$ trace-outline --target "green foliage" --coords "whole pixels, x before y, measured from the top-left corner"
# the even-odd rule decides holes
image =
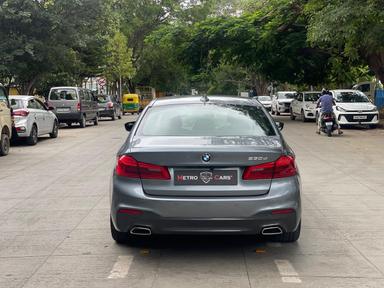
[[[122,78],[129,79],[133,77],[135,73],[135,69],[132,63],[132,49],[128,48],[127,43],[127,38],[120,32],[116,32],[108,41],[106,48],[106,66],[104,71],[105,75],[108,79],[112,81],[116,81]]]
[[[384,39],[382,35],[384,34],[384,17],[383,2],[379,0],[348,0],[344,1],[328,0],[310,0],[306,7],[306,12],[311,18],[308,30],[308,39],[314,45],[320,45],[328,50],[335,49],[342,52],[344,57],[346,57],[352,61],[358,61],[364,64],[368,64],[370,68],[380,80],[384,81]]]
[[[103,53],[99,47],[109,30],[108,17],[104,15],[107,5],[106,1],[100,0],[65,0],[43,1],[1,0],[0,5],[0,36],[2,40],[0,44],[0,78],[11,80],[20,85],[23,93],[31,93],[34,87],[38,81],[51,74],[66,72],[71,74],[75,77],[81,78],[84,74],[96,74],[99,65],[97,58]]]

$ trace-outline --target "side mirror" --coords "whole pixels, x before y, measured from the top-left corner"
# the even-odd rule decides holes
[[[276,125],[277,127],[280,131],[283,130],[284,126],[284,123],[282,122],[276,122]]]
[[[125,129],[129,132],[130,132],[135,124],[135,122],[128,122],[126,123],[125,124]]]

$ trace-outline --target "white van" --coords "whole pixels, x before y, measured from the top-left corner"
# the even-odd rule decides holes
[[[6,91],[4,87],[0,85],[0,133],[1,131],[0,138],[0,156],[4,156],[8,154],[9,152],[10,144],[10,140],[12,136],[12,121],[11,110],[9,100]]]

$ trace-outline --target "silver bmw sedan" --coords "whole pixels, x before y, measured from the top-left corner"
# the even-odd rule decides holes
[[[113,173],[111,188],[111,231],[113,239],[119,243],[154,234],[247,234],[271,236],[282,242],[294,242],[300,237],[301,220],[300,179],[294,153],[281,136],[282,123],[275,123],[268,113],[257,100],[225,96],[193,97],[173,97],[154,100],[142,113],[136,122],[126,123],[125,127],[130,133],[127,140],[118,153],[116,166]]]

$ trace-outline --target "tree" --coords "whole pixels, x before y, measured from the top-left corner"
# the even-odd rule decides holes
[[[380,0],[347,0],[343,1],[331,0],[310,0],[306,7],[306,11],[310,18],[308,33],[308,39],[314,45],[320,45],[324,48],[330,50],[335,50],[352,61],[362,62],[368,65],[375,74],[378,79],[384,82],[384,28],[383,21],[384,17],[383,2]]]
[[[69,73],[81,79],[85,73],[96,73],[97,64],[94,55],[100,55],[100,49],[102,41],[108,33],[109,29],[108,18],[105,14],[108,10],[109,1],[97,0],[58,0],[52,1],[32,0],[28,1],[16,0],[1,0],[0,5],[0,36],[2,40],[0,44],[0,78],[6,79],[8,83],[12,81],[16,82],[23,94],[30,94],[39,81],[43,78],[52,74]]]
[[[120,32],[116,32],[108,41],[106,48],[106,66],[104,71],[106,78],[112,82],[119,81],[120,93],[121,95],[122,81],[124,79],[131,79],[135,74],[135,69],[132,63],[132,49],[127,47],[127,38]]]

